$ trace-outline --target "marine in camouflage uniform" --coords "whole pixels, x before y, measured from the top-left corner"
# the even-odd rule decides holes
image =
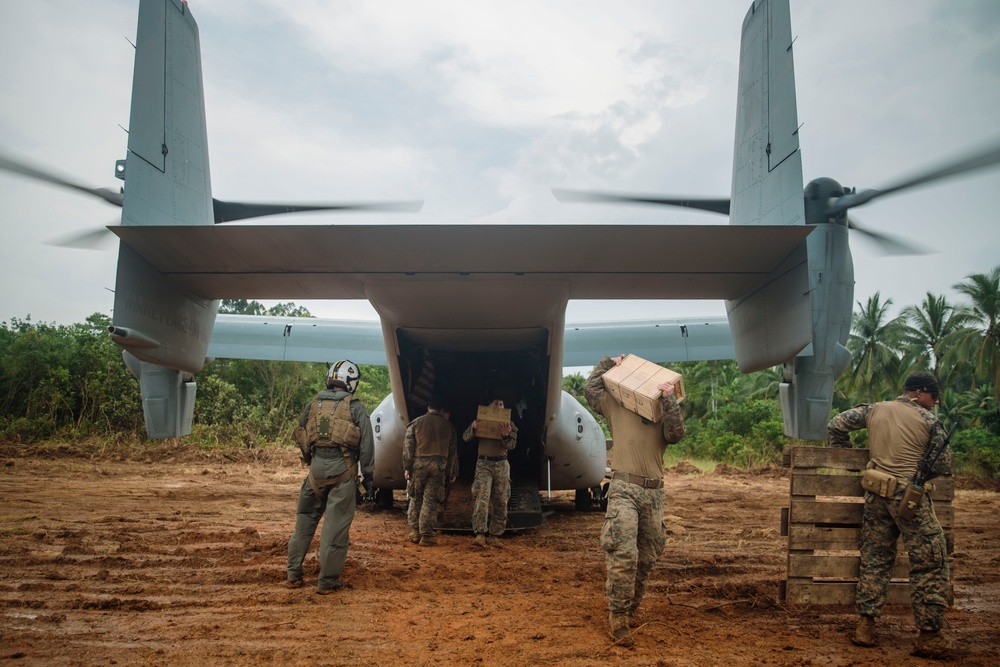
[[[340,577],[345,563],[349,545],[349,532],[355,514],[357,487],[356,470],[349,470],[344,454],[338,446],[316,447],[309,466],[310,472],[301,487],[297,505],[295,528],[288,545],[287,581],[290,587],[301,587],[303,580],[303,562],[320,520],[324,519],[320,537],[319,552],[320,570],[316,592],[324,594],[343,588]],[[368,411],[360,400],[352,400],[350,404],[351,421],[361,429],[361,436],[354,466],[359,464],[366,483],[372,478],[374,461],[374,443]],[[350,400],[353,396],[339,385],[332,385],[317,394],[316,398],[335,401]],[[309,402],[300,414],[299,424],[304,428],[308,422],[313,402]],[[340,479],[337,483],[318,485],[319,493],[315,492],[310,478],[321,481]]]
[[[476,433],[477,420],[474,420],[463,434],[463,440],[467,442],[478,441],[478,456],[472,489],[473,501],[472,528],[475,534],[474,541],[481,546],[500,546],[499,538],[505,531],[508,513],[508,504],[511,493],[510,468],[507,453],[515,448],[518,430],[512,423],[501,425],[501,439],[478,437]],[[503,408],[503,401],[498,399],[491,402],[491,406]]]
[[[666,543],[664,527],[663,456],[668,445],[678,442],[686,433],[672,383],[660,384],[663,417],[659,423],[652,422],[625,408],[604,388],[603,375],[625,358],[620,356],[614,359],[606,357],[599,362],[586,382],[585,395],[592,410],[604,416],[612,432],[613,444],[611,455],[612,479],[609,485],[607,510],[600,540],[601,546],[606,553],[606,592],[609,604],[609,623],[612,635],[618,643],[629,644],[629,627],[645,594],[648,578]]]
[[[849,432],[867,428],[870,450],[869,467],[897,478],[897,487],[891,498],[866,491],[859,543],[861,558],[860,574],[856,594],[856,609],[861,617],[852,642],[862,646],[876,646],[875,623],[886,601],[891,573],[897,554],[897,541],[901,534],[910,560],[910,586],[914,618],[921,635],[917,643],[917,653],[929,657],[951,657],[965,653],[941,634],[948,604],[950,575],[944,533],[935,515],[930,495],[926,493],[913,518],[898,517],[900,501],[927,450],[941,445],[947,437],[944,429],[931,410],[938,401],[940,390],[936,379],[928,373],[913,373],[906,381],[904,394],[891,401],[860,405],[837,415],[828,424],[829,442],[833,447],[851,447]],[[946,452],[935,464],[932,476],[950,474],[950,452]]]
[[[423,546],[435,545],[434,535],[440,510],[445,499],[445,482],[447,478],[453,483],[458,476],[457,437],[455,429],[442,413],[443,400],[435,395],[429,401],[427,413],[411,422],[408,426],[404,437],[403,458],[404,475],[407,480],[410,499],[407,514],[410,540]]]

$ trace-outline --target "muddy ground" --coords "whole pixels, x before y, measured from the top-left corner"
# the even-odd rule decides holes
[[[420,548],[406,541],[401,498],[392,510],[359,508],[344,576],[351,587],[331,596],[315,595],[316,549],[307,557],[307,587],[293,591],[284,587],[286,546],[303,471],[292,452],[216,454],[160,449],[158,454],[107,455],[64,446],[42,452],[10,445],[0,449],[0,662],[4,665],[532,665],[853,665],[934,664],[909,656],[915,632],[908,607],[889,607],[881,623],[883,647],[862,650],[846,640],[855,618],[849,607],[785,607],[776,597],[785,569],[785,539],[780,536],[780,509],[787,504],[788,481],[783,472],[700,474],[681,464],[666,475],[666,516],[670,541],[653,574],[633,649],[615,647],[607,637],[603,555],[598,545],[602,514],[574,512],[571,492],[555,493],[546,526],[506,536],[500,549],[477,550],[467,534],[444,534],[435,548]],[[1000,493],[966,488],[955,499],[954,607],[948,614],[949,632],[976,652],[969,665],[1000,665]]]

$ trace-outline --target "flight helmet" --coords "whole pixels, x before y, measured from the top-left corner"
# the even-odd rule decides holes
[[[358,386],[360,378],[360,372],[358,366],[349,360],[340,360],[331,366],[326,377],[326,383],[329,388],[335,383],[343,384],[346,389],[349,393],[354,394]]]

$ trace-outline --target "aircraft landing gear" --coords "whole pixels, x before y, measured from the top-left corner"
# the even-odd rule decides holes
[[[379,509],[388,510],[392,509],[393,505],[393,489],[387,489],[377,488],[374,493],[374,499],[376,504]]]
[[[582,489],[577,489],[575,497],[575,507],[577,511],[591,511],[599,507],[601,511],[605,511],[607,507],[606,490],[606,484],[604,488],[598,486]]]

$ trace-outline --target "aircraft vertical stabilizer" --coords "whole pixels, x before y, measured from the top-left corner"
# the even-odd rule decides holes
[[[798,142],[788,0],[756,0],[743,22],[730,219],[732,225],[804,225],[801,159]],[[743,372],[751,372],[779,364],[801,351],[811,340],[811,321],[807,254],[804,241],[772,272],[763,286],[738,299],[726,301],[738,365]]]
[[[122,226],[213,225],[214,217],[210,181],[198,28],[186,5],[176,0],[142,0],[139,7],[128,150],[124,170]],[[141,377],[147,426],[150,437],[176,437],[190,432],[194,384],[183,380],[182,374],[198,372],[203,366],[219,302],[193,295],[179,288],[125,243],[120,244],[111,337],[131,355],[144,362]],[[157,386],[156,397],[147,395],[146,387]],[[157,379],[143,377],[155,370]]]

